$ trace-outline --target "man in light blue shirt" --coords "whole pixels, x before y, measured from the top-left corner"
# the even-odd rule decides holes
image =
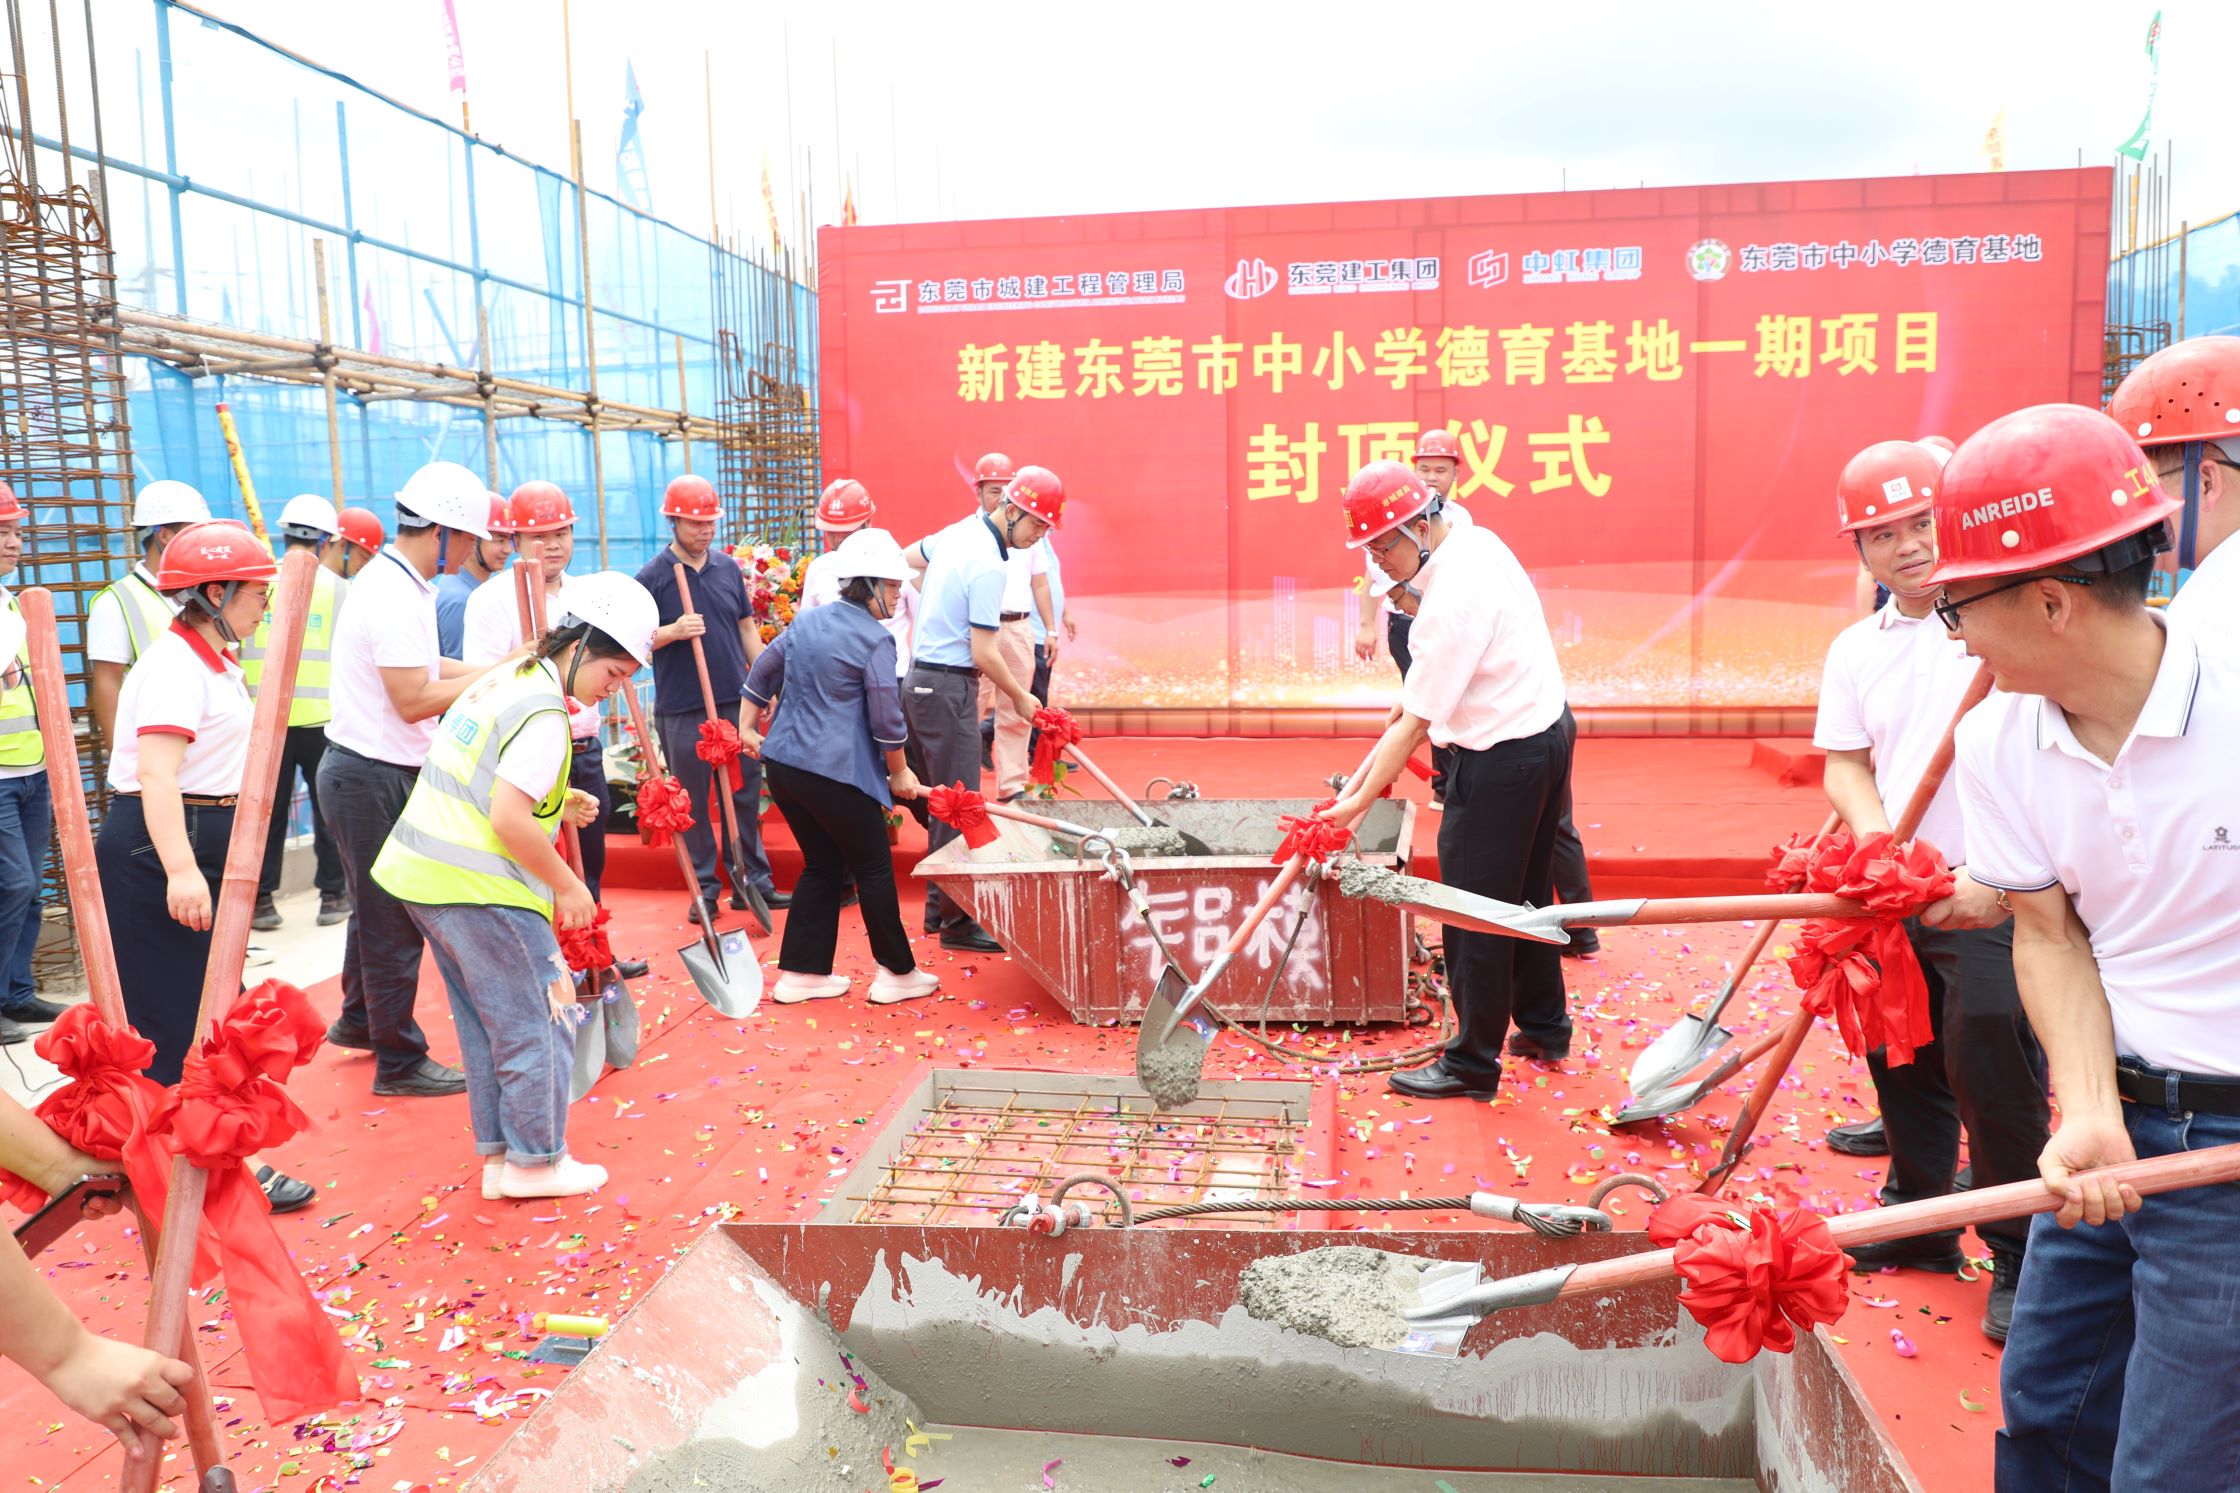
[[[910,765],[928,788],[961,783],[977,792],[981,786],[977,701],[981,675],[1030,720],[1037,705],[1027,685],[1008,665],[998,647],[1009,551],[1032,546],[1060,522],[1065,498],[1057,476],[1032,465],[1021,470],[1005,488],[1003,500],[993,513],[975,513],[913,547],[912,563],[924,562],[917,633],[903,697],[916,759]],[[944,949],[999,954],[1002,947],[939,887],[928,887],[924,928],[939,935]],[[954,829],[937,821],[929,829],[929,846],[937,850],[958,835]]]
[[[488,520],[491,538],[471,540],[462,556],[454,553],[457,569],[447,568],[435,581],[439,652],[444,658],[462,659],[466,607],[469,599],[482,584],[507,567],[515,542],[507,501],[492,492]]]

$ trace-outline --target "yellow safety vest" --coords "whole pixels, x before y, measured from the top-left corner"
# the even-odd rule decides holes
[[[301,651],[287,725],[291,727],[328,724],[333,714],[330,696],[332,645],[336,620],[345,583],[322,567],[316,571],[310,609],[306,618]],[[254,697],[262,677],[272,615],[268,609],[240,656],[246,684]]]
[[[135,571],[128,571],[126,575],[104,590],[100,595],[114,595],[119,603],[127,629],[131,655],[128,664],[138,660],[153,641],[169,630],[176,614],[169,602]]]
[[[18,651],[19,681],[14,687],[0,688],[0,767],[26,767],[44,762],[44,750],[30,682],[28,642]],[[12,614],[18,610],[13,593],[5,597],[5,609]]]
[[[490,822],[501,752],[535,716],[548,713],[561,716],[565,731],[566,701],[551,663],[542,660],[526,671],[507,670],[481,679],[445,713],[412,793],[373,866],[375,882],[401,901],[423,905],[501,905],[521,907],[552,916],[551,888],[520,866],[502,844]],[[532,811],[540,824],[552,835],[566,798],[568,776],[565,761],[552,787]]]

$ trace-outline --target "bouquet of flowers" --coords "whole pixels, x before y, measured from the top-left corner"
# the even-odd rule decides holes
[[[796,555],[790,547],[763,544],[749,539],[730,551],[744,571],[752,611],[765,643],[773,640],[792,620],[799,601],[802,580],[812,555]]]

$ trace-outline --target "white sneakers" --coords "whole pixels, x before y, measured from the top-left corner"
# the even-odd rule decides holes
[[[769,991],[771,999],[779,1003],[789,1004],[841,996],[847,993],[850,982],[847,976],[835,974],[820,976],[794,972],[782,972]]]
[[[906,974],[897,974],[882,968],[870,985],[867,999],[874,1004],[890,1004],[934,994],[940,987],[939,978],[921,966]]]
[[[606,1184],[609,1175],[603,1166],[582,1162],[564,1153],[554,1164],[539,1166],[520,1166],[495,1156],[483,1158],[481,1194],[485,1200],[548,1198],[584,1195]]]

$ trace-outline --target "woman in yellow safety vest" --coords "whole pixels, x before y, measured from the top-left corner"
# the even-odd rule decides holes
[[[596,800],[568,786],[570,701],[596,705],[624,685],[651,657],[658,615],[651,593],[629,576],[607,571],[578,580],[567,597],[568,612],[519,667],[495,669],[461,696],[444,715],[412,793],[373,866],[374,880],[402,903],[423,934],[445,980],[462,1053],[476,1151],[483,1159],[482,1195],[490,1199],[574,1196],[604,1185],[606,1169],[568,1156],[564,1140],[573,1055],[574,987],[554,930],[584,928],[596,914],[593,896],[552,844],[563,811],[580,827],[596,813]]]
[[[112,797],[95,844],[96,860],[111,928],[122,997],[131,1024],[157,1049],[146,1074],[160,1084],[175,1084],[193,1041],[211,943],[214,887],[222,882],[238,796],[246,773],[253,712],[240,667],[226,650],[257,627],[278,567],[261,543],[237,521],[191,523],[163,550],[155,589],[179,610],[126,675],[118,696],[108,778]],[[256,1172],[275,1212],[295,1211],[314,1201],[314,1189],[269,1167]]]

